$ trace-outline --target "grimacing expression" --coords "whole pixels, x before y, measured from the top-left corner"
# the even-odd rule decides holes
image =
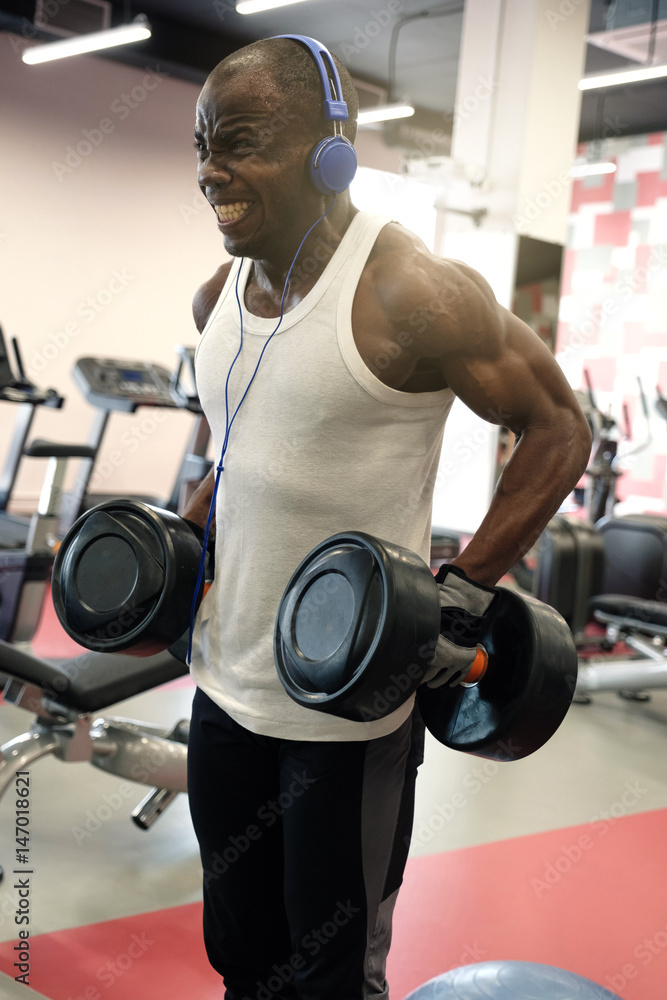
[[[198,154],[198,179],[200,188],[215,211],[226,249],[232,255],[261,259],[291,243],[294,237],[303,235],[322,203],[308,176],[307,164],[316,140],[302,117],[286,105],[268,72],[257,70],[208,79],[197,104],[195,143]]]

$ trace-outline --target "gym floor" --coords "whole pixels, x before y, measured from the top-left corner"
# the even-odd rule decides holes
[[[667,978],[667,901],[665,895],[667,820],[667,690],[642,703],[625,701],[613,694],[598,694],[590,705],[573,705],[561,729],[541,751],[526,760],[503,765],[450,751],[429,737],[426,759],[419,776],[413,845],[397,909],[389,970],[392,1000],[400,1000],[419,984],[454,967],[494,959],[540,962],[576,972],[631,1000],[663,1000]],[[148,833],[137,828],[128,816],[147,790],[82,764],[68,764],[46,758],[31,768],[30,986],[15,984],[18,891],[12,863],[15,853],[12,794],[1,803],[0,862],[7,869],[0,891],[0,997],[60,1000],[213,1000],[223,995],[222,983],[207,965],[200,934],[201,902],[199,858],[185,797],[180,795]],[[194,688],[186,678],[110,708],[106,713],[166,725],[188,715]],[[70,647],[48,610],[34,646],[41,655],[66,655]],[[0,708],[0,744],[29,729],[31,716],[9,704]]]

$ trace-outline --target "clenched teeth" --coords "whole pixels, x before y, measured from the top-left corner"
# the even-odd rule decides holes
[[[219,221],[224,222],[236,221],[248,210],[250,203],[246,202],[237,202],[223,205],[215,205],[214,208]]]

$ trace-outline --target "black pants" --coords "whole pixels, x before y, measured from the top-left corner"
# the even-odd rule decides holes
[[[416,711],[394,734],[370,741],[340,742],[293,741],[254,735],[240,726],[198,689],[195,695],[188,747],[188,788],[191,813],[201,852],[204,890],[204,939],[210,963],[224,978],[228,1000],[387,1000],[385,965],[390,942],[392,913],[407,857],[412,824],[416,773],[423,756],[423,725]]]

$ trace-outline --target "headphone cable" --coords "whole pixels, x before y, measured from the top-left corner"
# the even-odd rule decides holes
[[[263,347],[253,373],[230,421],[228,393],[230,377],[237,360],[242,352],[243,342],[243,312],[239,294],[239,281],[245,258],[241,258],[237,273],[235,285],[235,294],[239,312],[240,326],[240,340],[239,347],[227,374],[225,385],[225,434],[219,462],[216,468],[216,476],[205,529],[201,559],[191,607],[188,646],[187,665],[191,664],[192,645],[197,606],[197,600],[204,576],[210,531],[221,475],[224,470],[224,460],[228,447],[231,428],[254,380],[269,343],[277,333],[283,321],[285,301],[291,275],[304,243],[312,231],[331,211],[336,201],[336,195],[334,192],[331,203],[327,209],[307,231],[298,248],[288,271],[282,295],[278,322]]]

